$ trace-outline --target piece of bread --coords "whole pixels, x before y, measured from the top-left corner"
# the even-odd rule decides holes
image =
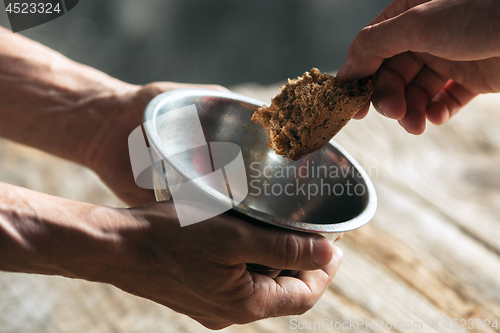
[[[281,92],[273,99],[270,106],[264,106],[256,111],[252,117],[253,122],[260,122],[268,135],[268,145],[278,154],[293,160],[297,160],[321,148],[369,101],[374,89],[374,79],[371,77],[347,83],[338,81],[335,77],[322,73],[314,67],[310,72],[306,72],[303,76],[293,80],[288,80],[287,84],[281,88]]]

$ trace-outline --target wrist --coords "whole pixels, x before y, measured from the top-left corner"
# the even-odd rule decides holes
[[[173,205],[166,203],[162,205],[156,204],[132,208],[109,209],[103,212],[108,220],[113,222],[107,227],[102,225],[100,229],[113,236],[105,241],[113,245],[107,245],[106,257],[100,259],[100,268],[84,272],[84,278],[80,272],[79,276],[87,280],[111,284],[119,288],[132,292],[136,286],[130,284],[130,277],[135,276],[134,281],[140,275],[153,276],[157,273],[159,261],[167,267],[160,267],[164,272],[175,268],[177,262],[170,260],[179,242],[178,232],[180,228]]]
[[[50,196],[10,185],[0,184],[0,254],[0,270],[15,272],[54,275],[92,280],[121,247],[122,239],[115,230],[115,221],[111,219],[114,213],[112,208],[87,204]]]
[[[86,166],[91,166],[92,155],[103,143],[111,138],[119,131],[122,133],[123,122],[122,118],[126,117],[123,111],[127,107],[127,102],[139,87],[122,82],[116,84],[113,78],[109,85],[101,91],[81,91],[79,100],[71,105],[61,117],[63,125],[61,140],[63,144],[61,157],[65,158]]]
[[[54,110],[54,103],[49,106],[52,111],[46,114],[38,113],[40,124],[50,124],[51,130],[57,123],[59,127],[57,141],[52,141],[43,150],[86,166],[87,148],[102,131],[104,136],[108,136],[117,125],[120,111],[125,107],[124,102],[129,96],[134,94],[138,87],[113,78],[93,68],[67,60],[67,68],[62,68],[59,74],[63,75],[65,80],[60,86],[62,98],[68,100],[67,105],[59,110]],[[45,118],[47,114],[53,119]]]
[[[90,205],[85,204],[80,207],[76,207],[72,213],[75,223],[65,224],[58,222],[52,223],[53,228],[50,233],[50,240],[38,243],[38,251],[43,259],[43,263],[46,269],[54,268],[53,274],[71,278],[83,279],[89,281],[100,281],[99,276],[106,270],[122,251],[123,245],[123,239],[117,231],[114,208]]]

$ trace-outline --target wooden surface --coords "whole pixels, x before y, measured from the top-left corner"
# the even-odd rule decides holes
[[[500,320],[500,95],[487,95],[475,100],[448,124],[440,127],[430,126],[424,135],[417,137],[407,134],[396,122],[384,118],[373,111],[364,121],[353,121],[335,138],[369,173],[375,185],[379,200],[378,210],[373,220],[365,226],[347,234],[338,244],[344,251],[344,259],[340,270],[325,294],[314,308],[304,315],[266,320],[247,325],[227,328],[224,332],[381,332],[377,325],[390,323],[395,327],[394,332],[493,332],[493,329],[454,330],[444,326],[448,319],[478,319]],[[53,332],[206,332],[202,326],[188,318],[148,301],[128,295],[111,286],[55,277],[0,273],[0,333]],[[79,200],[111,205],[121,205],[89,171],[39,152],[0,140],[0,180],[44,192]],[[278,86],[265,87],[248,85],[236,87],[235,91],[267,102],[278,92]],[[305,325],[326,322],[345,326],[339,330],[322,327],[299,329],[298,324]],[[358,322],[372,322],[372,327],[348,325]],[[429,330],[429,321],[439,324],[437,329]]]

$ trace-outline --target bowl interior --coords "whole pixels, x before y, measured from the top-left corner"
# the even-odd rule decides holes
[[[151,144],[172,170],[179,183],[188,180],[198,180],[195,184],[205,192],[221,201],[230,200],[236,210],[262,221],[294,229],[322,232],[340,232],[354,229],[368,222],[375,212],[376,197],[372,183],[359,165],[340,147],[334,142],[298,161],[292,161],[277,155],[267,144],[267,135],[260,124],[255,124],[251,119],[252,115],[263,103],[240,95],[203,90],[184,90],[164,94],[156,98],[147,109],[144,119],[152,122],[144,127]],[[225,170],[225,179],[231,198],[223,195],[224,191],[219,189],[203,177],[219,169]],[[229,166],[239,155],[243,158],[242,164],[234,164],[233,169],[245,179],[247,189],[231,185]],[[169,186],[176,185],[169,181]]]

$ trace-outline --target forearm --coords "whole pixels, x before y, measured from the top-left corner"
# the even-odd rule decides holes
[[[107,116],[106,109],[115,104],[117,99],[138,87],[117,80],[97,70],[74,62],[54,51],[17,34],[10,33],[5,29],[0,27],[0,101],[0,136],[19,142],[80,163],[84,163],[87,143],[97,129],[99,124],[105,121]]]
[[[92,280],[106,264],[110,254],[117,252],[121,245],[121,239],[116,232],[116,227],[110,217],[115,211],[110,208],[81,203],[54,197],[5,184],[0,183],[0,270],[4,271],[55,275]]]

